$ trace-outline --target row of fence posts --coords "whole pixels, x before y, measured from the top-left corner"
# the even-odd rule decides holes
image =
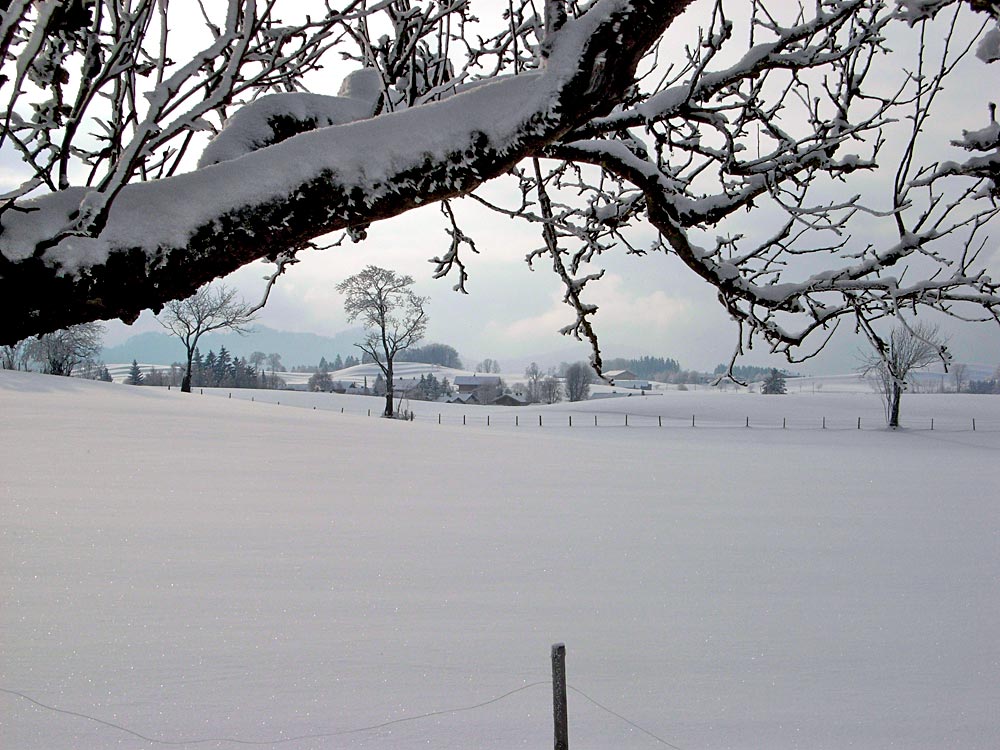
[[[856,424],[856,430],[862,430],[862,418],[858,416]],[[825,416],[821,418],[821,429],[827,429],[827,421]],[[658,415],[657,418],[657,426],[662,428],[663,424],[663,417]],[[629,414],[624,414],[624,426],[629,427]],[[573,428],[573,416],[568,414],[568,426]],[[782,429],[787,429],[787,418],[782,417]],[[539,427],[543,427],[543,418],[540,414],[537,419]],[[696,427],[696,415],[692,415],[691,422],[691,427]],[[594,426],[599,427],[598,415],[594,414]],[[935,420],[931,417],[930,424],[930,430],[934,431]],[[491,417],[488,413],[486,417],[486,425],[491,426]],[[749,415],[745,419],[745,427],[751,427]],[[976,419],[972,417],[972,431],[976,431]],[[462,414],[462,421],[463,426],[467,425],[466,415]],[[438,425],[442,424],[442,415],[440,412],[437,419]],[[515,426],[519,426],[519,415],[515,415]],[[343,413],[343,407],[340,412]]]
[[[629,414],[624,414],[624,426],[629,427]],[[857,429],[861,431],[862,417],[857,417]],[[573,427],[573,416],[568,414],[568,426]],[[691,422],[691,427],[696,427],[696,415],[692,415]],[[821,429],[826,429],[826,416],[822,417]],[[787,419],[782,417],[782,429],[787,429]],[[541,413],[538,417],[539,428],[543,426],[543,418]],[[930,431],[934,430],[935,419],[931,417],[930,424]],[[748,415],[745,420],[745,427],[750,428],[750,418]],[[972,431],[976,431],[976,419],[972,417]],[[487,413],[486,420],[486,425],[491,426],[491,417]],[[662,427],[662,416],[657,416],[658,427]],[[598,415],[594,414],[594,426],[598,427]],[[466,415],[462,414],[462,420],[463,426],[467,425]],[[442,414],[438,413],[438,425],[442,424]],[[515,426],[519,426],[519,415],[515,415]],[[367,409],[367,416],[371,418],[371,409]],[[340,413],[345,414],[344,406],[340,408]],[[228,392],[228,398],[232,399],[232,393]],[[251,396],[251,402],[255,402],[255,397]],[[200,394],[204,395],[203,389],[199,389]],[[277,401],[275,405],[280,405],[281,401]],[[313,411],[318,407],[313,406]]]

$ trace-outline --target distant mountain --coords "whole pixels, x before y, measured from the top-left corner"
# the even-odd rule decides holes
[[[244,336],[233,333],[210,333],[201,338],[198,347],[203,354],[211,350],[218,351],[223,346],[235,356],[247,357],[255,351],[280,354],[284,365],[289,368],[299,365],[316,365],[322,356],[332,362],[337,354],[359,356],[360,352],[354,347],[354,343],[360,340],[363,334],[361,328],[349,329],[331,337],[308,333],[280,331],[258,325],[252,332]],[[130,362],[134,359],[140,362],[166,365],[184,360],[184,349],[177,338],[161,332],[147,332],[130,337],[123,344],[103,349],[102,360],[109,363]]]

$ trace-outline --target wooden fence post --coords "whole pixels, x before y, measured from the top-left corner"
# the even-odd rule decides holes
[[[555,732],[554,739],[554,750],[568,750],[568,718],[565,661],[565,645],[561,643],[553,644],[551,651],[553,694],[554,728]]]

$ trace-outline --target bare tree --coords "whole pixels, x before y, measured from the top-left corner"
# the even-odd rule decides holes
[[[954,363],[952,366],[952,373],[955,383],[956,393],[962,393],[966,379],[967,365],[963,363]]]
[[[0,145],[22,159],[24,183],[0,199],[0,344],[101,317],[133,320],[142,309],[186,297],[211,279],[263,257],[279,263],[272,282],[314,241],[335,230],[361,242],[369,225],[437,200],[451,244],[433,260],[439,277],[451,273],[463,292],[474,243],[451,199],[463,196],[538,228],[539,242],[527,257],[550,266],[563,285],[570,319],[562,332],[591,341],[595,367],[601,365],[589,285],[599,282],[608,252],[669,252],[709,285],[740,329],[734,357],[759,340],[794,361],[822,346],[842,320],[861,330],[906,308],[929,308],[967,319],[998,320],[1000,287],[986,271],[983,250],[1000,217],[1000,128],[993,110],[947,112],[945,122],[933,118],[950,74],[998,61],[998,4],[981,0],[830,0],[820,3],[670,0],[510,1],[493,18],[473,16],[470,3],[232,1],[200,5],[211,40],[193,54],[182,51],[180,5],[167,0],[11,1],[0,20],[0,84],[7,102]],[[337,97],[306,92],[311,74],[333,58],[355,62]],[[495,178],[511,188],[506,202],[475,191]],[[957,119],[965,127],[947,143],[939,138]],[[747,209],[762,219],[741,220]]]
[[[558,378],[553,375],[549,375],[540,381],[539,386],[539,401],[548,404],[559,402],[562,397],[562,386]]]
[[[874,351],[864,358],[860,370],[866,377],[870,378],[883,399],[886,410],[887,423],[890,428],[898,428],[900,423],[900,404],[903,391],[908,388],[908,380],[912,372],[939,361],[948,364],[949,358],[945,340],[939,332],[938,326],[921,323],[912,325],[904,324],[894,328],[886,341],[876,335],[873,340]]]
[[[565,371],[565,383],[564,387],[567,400],[571,402],[586,400],[589,396],[590,386],[593,381],[593,370],[587,363],[578,362],[568,366]]]
[[[29,343],[28,350],[29,358],[41,364],[44,372],[55,375],[70,376],[78,365],[97,358],[102,348],[105,327],[99,323],[86,323],[42,335]]]
[[[525,369],[526,385],[526,396],[529,403],[536,403],[542,401],[542,389],[541,385],[544,378],[544,375],[537,363],[533,362]]]
[[[170,302],[158,319],[161,325],[181,340],[186,352],[186,365],[181,387],[182,392],[191,392],[192,362],[200,337],[209,332],[219,330],[231,330],[238,333],[246,333],[256,310],[238,298],[236,290],[221,284],[204,286],[188,299]]]
[[[265,359],[270,371],[270,377],[265,377],[265,387],[273,389],[284,387],[285,381],[277,375],[277,372],[285,372],[286,369],[282,362],[282,357],[278,352],[273,352],[266,355]]]
[[[247,361],[253,366],[255,372],[262,372],[264,363],[267,359],[267,355],[263,352],[259,351],[253,351]]]
[[[425,333],[428,320],[425,308],[427,298],[416,295],[411,288],[414,283],[412,276],[398,274],[394,271],[371,265],[343,281],[335,287],[345,298],[344,306],[349,322],[360,321],[366,330],[366,339],[355,345],[371,357],[384,375],[386,404],[383,415],[391,418],[394,413],[394,385],[393,368],[396,355],[419,342]]]
[[[495,374],[499,374],[501,371],[500,363],[496,360],[491,358],[486,358],[476,365],[475,371],[478,373]]]

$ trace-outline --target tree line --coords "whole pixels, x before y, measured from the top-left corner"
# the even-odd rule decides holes
[[[197,348],[193,353],[190,374],[190,387],[243,388],[278,389],[283,388],[288,384],[276,373],[285,371],[278,353],[255,352],[248,357],[235,357],[223,345],[217,354],[213,349],[203,356]],[[154,367],[144,372],[137,361],[133,360],[126,384],[166,387],[181,387],[185,380],[186,366],[181,363],[174,363],[168,367],[161,369]]]

